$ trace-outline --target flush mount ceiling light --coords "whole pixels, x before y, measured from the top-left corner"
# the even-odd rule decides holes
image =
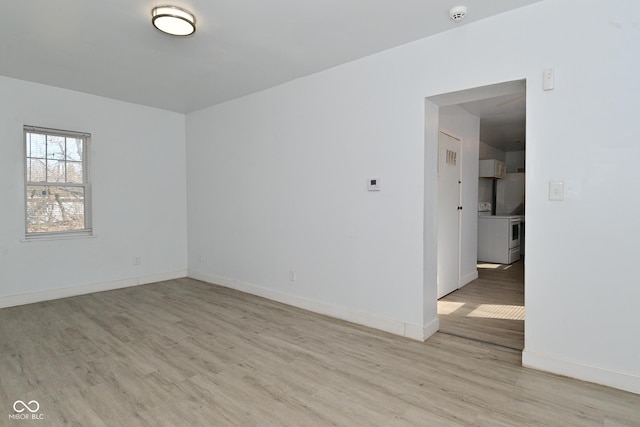
[[[193,14],[181,8],[174,6],[160,6],[152,9],[152,24],[159,30],[165,33],[176,36],[187,36],[192,34],[196,31],[195,22],[195,18]]]

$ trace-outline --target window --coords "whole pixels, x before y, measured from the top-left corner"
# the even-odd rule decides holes
[[[87,160],[87,152],[90,134],[25,126],[24,133],[26,166],[25,175],[26,237],[78,234],[91,234],[90,210],[90,189],[88,181]]]

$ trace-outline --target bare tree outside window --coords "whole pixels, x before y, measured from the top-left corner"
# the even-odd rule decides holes
[[[26,230],[27,236],[76,232],[91,233],[88,210],[89,188],[87,177],[87,146],[91,135],[86,134],[24,126],[26,162],[25,168],[26,192]]]

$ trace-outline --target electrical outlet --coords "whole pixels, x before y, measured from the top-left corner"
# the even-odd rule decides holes
[[[293,280],[294,282],[296,278],[295,275],[295,271],[291,270],[289,272],[289,280],[293,282]]]
[[[133,265],[140,265],[140,257],[138,256],[134,256],[132,261],[133,263]]]

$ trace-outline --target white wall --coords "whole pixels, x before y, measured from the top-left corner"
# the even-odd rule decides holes
[[[186,210],[185,119],[183,115],[18,80],[0,77],[0,139],[3,153],[0,157],[0,298],[0,307],[131,285],[186,275]],[[24,124],[60,129],[88,132],[92,134],[89,163],[92,187],[94,238],[24,242],[24,169],[23,128]],[[141,265],[133,266],[132,256],[140,256]]]
[[[542,2],[372,56],[250,96],[188,115],[188,144],[189,268],[192,275],[307,306],[382,319],[386,326],[396,323],[420,327],[435,319],[435,279],[433,257],[435,198],[433,187],[436,166],[433,121],[425,116],[425,97],[505,81],[527,79],[527,177],[526,364],[640,392],[640,342],[636,308],[640,292],[634,267],[639,249],[640,218],[632,213],[640,208],[640,201],[628,194],[639,194],[640,125],[635,112],[640,91],[638,55],[633,55],[639,38],[638,3],[620,0],[610,2],[559,0]],[[549,180],[565,181],[566,201],[548,202],[547,191]],[[595,206],[617,207],[627,214],[624,221],[609,221]],[[542,91],[542,71],[550,66],[556,70],[556,89]],[[364,182],[372,175],[382,179],[382,192],[367,193]],[[296,282],[288,281],[288,270],[296,270]]]
[[[493,203],[493,178],[480,178],[478,182],[478,200],[481,202],[486,202]],[[479,160],[494,159],[506,161],[506,153],[493,147],[483,142],[479,142]]]
[[[520,169],[525,169],[525,160],[526,158],[524,150],[511,152],[506,152],[499,150],[480,141],[480,154],[479,159],[498,159],[503,161],[506,163],[507,173],[512,173],[516,172]],[[493,188],[493,179],[487,178],[480,178],[478,182],[478,201],[483,202],[492,202]]]
[[[504,162],[506,159],[506,153],[503,151],[495,148],[483,142],[479,142],[479,160],[494,159],[500,160]]]
[[[505,160],[507,169],[507,173],[511,173],[520,172],[525,169],[525,163],[526,159],[525,150],[521,150],[519,151],[505,152]]]
[[[189,272],[192,276],[235,287],[351,320],[365,322],[396,333],[422,337],[422,224],[423,218],[422,173],[423,129],[412,124],[424,121],[420,97],[414,97],[415,107],[410,115],[394,107],[414,91],[400,81],[389,86],[388,67],[370,73],[369,60],[356,69],[315,75],[277,88],[188,115]],[[371,176],[381,180],[382,191],[368,193],[366,183]],[[385,121],[391,116],[400,125],[389,129]],[[295,271],[296,282],[289,281],[289,271]],[[369,92],[372,86],[380,88],[375,95]]]
[[[492,199],[493,199],[493,178],[479,178],[478,183],[478,202],[484,202],[493,203]]]
[[[439,107],[439,128],[448,130],[462,139],[462,195],[461,193],[462,203],[460,262],[460,283],[462,287],[478,277],[477,266],[477,216],[479,169],[478,157],[479,149],[480,119],[457,105]]]

